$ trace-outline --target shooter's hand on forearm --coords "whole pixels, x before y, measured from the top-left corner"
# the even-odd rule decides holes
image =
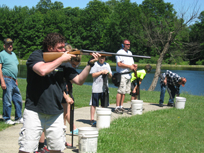
[[[64,91],[63,95],[65,99],[68,104],[73,104],[74,102],[72,98],[70,96],[69,98],[69,94],[68,96]]]

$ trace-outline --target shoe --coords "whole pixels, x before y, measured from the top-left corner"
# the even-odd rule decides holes
[[[4,122],[6,123],[4,124],[15,125],[15,121],[14,123],[12,120],[8,120]]]
[[[124,112],[119,108],[116,108],[114,112],[114,113],[121,114]]]
[[[93,125],[91,126],[96,125],[96,121],[93,120],[92,119],[90,124]]]
[[[67,142],[65,142],[65,147],[68,148],[72,146],[72,145]]]
[[[128,110],[128,112],[131,112],[132,111],[131,106]]]
[[[75,129],[73,132],[74,135],[78,135],[78,129]],[[70,133],[72,134],[72,130]]]
[[[163,107],[163,103],[159,103],[159,107]]]
[[[43,147],[43,148],[39,150],[34,152],[35,153],[50,153],[46,146]]]
[[[23,124],[23,118],[21,118],[15,121],[13,121],[17,124]]]
[[[168,103],[167,106],[173,107],[174,105],[174,103]]]
[[[124,107],[118,109],[122,110],[120,111],[125,111]]]

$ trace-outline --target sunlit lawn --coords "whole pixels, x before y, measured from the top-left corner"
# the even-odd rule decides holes
[[[196,96],[182,93],[181,96],[187,98],[185,108],[181,110],[174,108],[161,110],[148,112],[141,115],[137,115],[130,117],[126,117],[114,120],[111,124],[110,128],[100,130],[98,140],[98,153],[105,153],[103,152],[112,153],[116,152],[119,153],[134,153],[138,152],[148,153],[152,152],[159,153],[171,153],[175,152],[180,153],[187,152],[191,153],[192,152],[204,152],[204,136],[204,110],[203,112],[204,105],[204,96]],[[89,103],[91,95],[91,86],[85,85],[81,86],[73,85],[75,101],[76,108],[87,106],[89,106]],[[142,91],[140,97],[145,102],[158,103],[159,99],[160,92],[156,91]],[[18,79],[20,89],[22,94],[23,100],[25,100],[26,83],[26,79]],[[109,88],[110,94],[110,103],[116,103],[116,98],[117,88]],[[8,125],[5,125],[3,121],[0,121],[0,131],[8,127]],[[130,101],[130,95],[126,95],[125,101]],[[165,102],[167,104],[168,96],[166,91]],[[0,110],[1,115],[2,113],[2,103],[1,101]],[[14,106],[12,110],[12,114],[14,117]],[[2,90],[0,90],[0,98],[2,95]]]

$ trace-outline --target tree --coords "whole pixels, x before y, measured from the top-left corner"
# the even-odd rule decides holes
[[[141,54],[145,55],[145,53],[141,47],[141,42],[139,38],[138,40],[137,34],[138,34],[140,30],[139,18],[139,9],[137,4],[135,3],[131,3],[130,0],[122,0],[118,1],[112,0],[107,2],[107,5],[111,8],[111,12],[107,25],[106,35],[108,40],[107,42],[107,46],[106,47],[112,52],[117,52],[120,48],[123,40],[125,39],[129,39],[131,43],[131,51],[135,54]]]
[[[190,42],[192,42],[185,47],[191,48],[191,50],[189,50],[188,54],[191,59],[191,64],[196,64],[198,63],[204,65],[204,11],[202,11],[198,17],[199,21],[197,21],[194,25],[190,26],[190,35]]]
[[[105,5],[105,3],[98,0],[93,0],[88,3],[86,8],[83,11],[83,15],[81,18],[81,26],[82,26],[84,30],[81,36],[82,42],[83,40],[83,45],[82,47],[86,49],[99,50],[103,50],[106,40],[106,34],[105,36],[106,28],[106,20],[109,16],[109,7]]]
[[[151,48],[155,54],[159,54],[159,57],[157,61],[155,74],[152,83],[149,88],[148,90],[151,91],[155,89],[158,79],[158,77],[161,71],[161,65],[164,58],[167,54],[172,52],[173,51],[168,49],[175,43],[173,42],[177,40],[176,38],[179,37],[180,32],[185,29],[188,23],[195,19],[197,15],[196,11],[192,13],[192,14],[188,20],[184,20],[184,16],[186,12],[181,15],[183,16],[179,19],[177,18],[176,13],[173,7],[170,3],[166,3],[165,4],[163,0],[144,0],[142,4],[140,5],[141,11],[141,23],[143,27],[143,38],[146,42],[146,46]]]

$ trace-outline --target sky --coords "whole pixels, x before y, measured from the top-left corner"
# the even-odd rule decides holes
[[[204,11],[204,0],[164,0],[164,2],[169,2],[174,5],[174,8],[178,14],[177,13],[178,18],[185,10],[187,12],[185,16],[186,19],[190,16],[194,9],[195,8],[195,10],[199,10],[198,15],[203,11]],[[0,6],[6,5],[7,6],[12,9],[15,6],[20,6],[22,7],[27,6],[30,8],[32,8],[32,6],[36,6],[40,0],[0,0]],[[78,7],[82,9],[86,7],[90,0],[56,0],[58,1],[63,3],[64,7],[70,7],[75,8],[73,7]],[[131,0],[131,2],[136,2],[137,4],[141,4],[143,0]],[[109,1],[107,0],[100,0],[104,2]],[[53,2],[54,4],[55,0],[51,0],[52,4]],[[195,7],[195,3],[197,3],[196,7]]]

